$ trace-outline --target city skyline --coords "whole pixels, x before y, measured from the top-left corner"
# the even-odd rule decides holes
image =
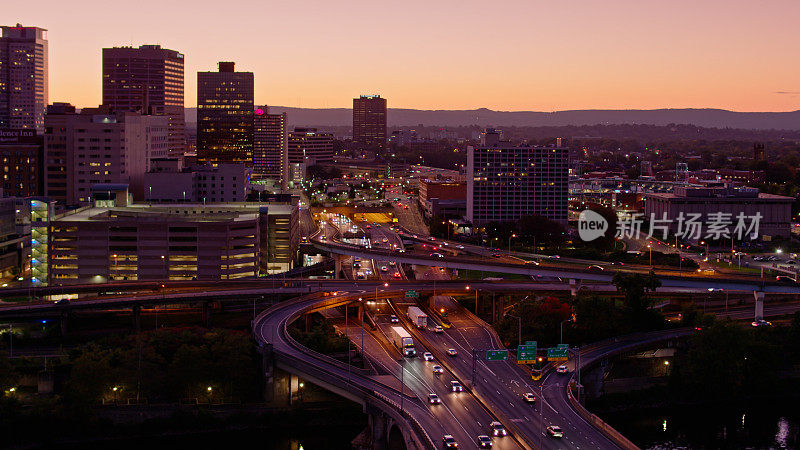
[[[397,11],[357,0],[348,8],[321,2],[308,2],[304,8],[239,0],[236,5],[252,14],[221,16],[209,5],[200,5],[190,11],[179,5],[144,2],[137,11],[123,11],[130,20],[122,22],[104,20],[109,15],[124,13],[112,5],[87,2],[79,15],[57,2],[45,1],[42,10],[33,11],[18,4],[7,5],[8,22],[47,29],[50,46],[50,102],[67,101],[81,107],[97,106],[102,100],[102,47],[155,44],[186,54],[186,107],[196,106],[195,72],[206,70],[220,60],[238,61],[240,70],[255,72],[256,103],[311,108],[348,107],[352,98],[365,93],[380,93],[396,108],[439,109],[477,109],[549,111],[575,109],[719,108],[740,111],[791,111],[799,109],[800,91],[796,77],[800,64],[788,57],[798,48],[792,23],[800,14],[800,5],[789,1],[774,1],[769,8],[743,1],[723,2],[714,0],[697,4],[681,1],[663,5],[642,5],[632,1],[585,2],[580,5],[531,4],[514,1],[492,11],[473,1],[457,5],[412,3]],[[283,44],[263,47],[262,42],[279,42]],[[156,9],[163,12],[156,16],[148,13]],[[191,15],[192,20],[174,20]]]

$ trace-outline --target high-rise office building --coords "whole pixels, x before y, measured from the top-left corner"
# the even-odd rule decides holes
[[[484,135],[481,146],[468,148],[467,171],[467,219],[477,226],[494,221],[500,222],[515,221],[524,216],[539,215],[564,224],[567,224],[568,196],[568,148],[521,145],[517,146],[505,141],[499,140],[499,134],[492,130]]]
[[[36,27],[25,27],[17,23],[16,26],[0,26],[0,128],[35,129],[41,134],[44,130],[44,118],[48,101],[48,51],[47,30]]]
[[[134,112],[111,112],[109,107],[93,108],[83,108],[79,114],[73,108],[49,108],[46,118],[45,151],[45,196],[66,205],[87,205],[91,200],[91,187],[98,184],[128,184],[135,197],[141,199],[144,195],[143,179],[152,159],[166,157],[168,141],[168,118],[164,116],[144,115]]]
[[[378,95],[363,95],[359,98],[353,99],[353,141],[369,149],[385,149],[387,141],[387,104],[386,99],[382,98]]]
[[[169,156],[181,156],[186,150],[184,106],[184,55],[174,50],[164,49],[157,45],[143,45],[137,48],[131,47],[103,48],[103,104],[109,106],[115,111],[133,111],[145,114],[165,115],[169,117]]]
[[[255,109],[254,116],[253,169],[253,177],[271,179],[280,182],[283,189],[288,188],[288,146],[287,113],[275,114],[270,114],[268,106]]]
[[[252,163],[253,152],[254,77],[252,72],[234,72],[234,62],[219,62],[218,72],[198,72],[197,145],[197,153],[199,161],[212,162],[244,162],[248,165]]]
[[[295,128],[289,133],[288,140],[288,159],[290,163],[302,163],[307,167],[318,164],[332,163],[334,154],[333,145],[333,133],[320,132],[315,128]]]

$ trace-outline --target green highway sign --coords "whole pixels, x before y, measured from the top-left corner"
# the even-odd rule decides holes
[[[548,360],[553,361],[559,361],[568,359],[568,353],[569,349],[568,345],[563,344],[556,347],[552,347],[547,349],[547,356]]]
[[[405,292],[405,298],[419,298],[419,292],[411,290]]]
[[[487,350],[486,355],[486,361],[504,361],[508,360],[508,350]]]
[[[517,353],[517,363],[532,363],[536,361],[537,355],[537,347],[534,342],[534,345],[522,345],[518,346]]]
[[[537,345],[537,341],[526,341],[525,344],[527,346],[532,346],[536,347]]]

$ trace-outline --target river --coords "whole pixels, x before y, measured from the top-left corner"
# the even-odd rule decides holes
[[[737,448],[784,448],[791,449],[800,448],[800,406],[791,401],[762,401],[738,405],[693,406],[627,411],[601,414],[602,418],[642,448],[654,450],[683,448],[700,449]]]

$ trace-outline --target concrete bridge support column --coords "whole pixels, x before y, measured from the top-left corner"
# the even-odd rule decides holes
[[[580,280],[572,279],[569,280],[570,291],[571,297],[576,297],[581,285]]]
[[[335,269],[334,278],[336,279],[340,279],[342,270],[341,258],[337,256],[334,256],[335,265]]]
[[[134,305],[132,308],[132,315],[134,331],[138,333],[141,331],[141,305]]]
[[[61,329],[62,337],[67,335],[69,314],[66,310],[61,312],[60,321],[60,325]]]
[[[384,413],[377,409],[368,407],[368,423],[371,433],[372,449],[382,450],[388,448],[388,436],[391,429],[391,421]]]
[[[755,303],[755,321],[763,320],[764,315],[763,311],[764,307],[764,291],[754,291]]]

